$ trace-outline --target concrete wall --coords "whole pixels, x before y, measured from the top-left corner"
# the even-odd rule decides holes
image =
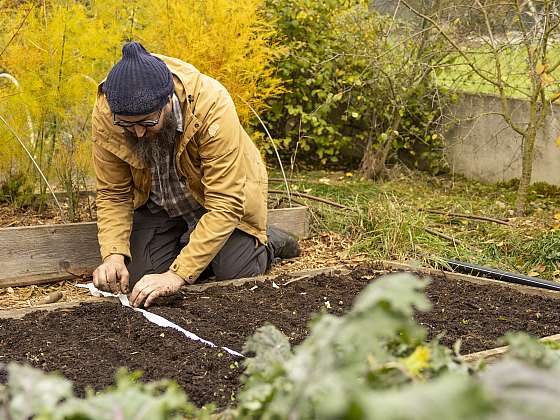
[[[500,98],[490,95],[463,94],[452,107],[452,113],[458,121],[446,134],[447,146],[447,157],[452,171],[483,182],[495,183],[521,177],[521,137],[507,125],[501,116],[486,114],[493,112],[501,112]],[[551,114],[547,118],[545,125],[538,135],[535,149],[532,182],[542,181],[560,186],[560,148],[555,144],[560,135],[560,106],[553,105]],[[509,99],[514,121],[521,124],[528,119],[529,105],[527,101],[515,99]]]

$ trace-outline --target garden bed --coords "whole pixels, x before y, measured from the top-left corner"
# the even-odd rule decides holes
[[[87,385],[99,390],[112,383],[115,371],[119,366],[144,370],[146,380],[172,378],[182,385],[195,403],[200,405],[214,401],[222,407],[228,404],[239,385],[241,361],[222,350],[208,347],[189,340],[176,331],[155,326],[130,309],[111,302],[96,302],[62,310],[33,312],[20,319],[0,319],[0,362],[15,360],[29,363],[48,371],[58,370],[74,381],[81,393]],[[202,291],[187,291],[182,298],[169,299],[166,306],[153,307],[152,311],[161,315],[203,338],[240,351],[245,340],[260,326],[268,322],[273,324],[286,334],[294,344],[301,342],[308,333],[307,324],[315,312],[324,311],[340,315],[349,309],[355,295],[384,271],[366,266],[347,274],[323,274],[292,281],[281,277],[265,282],[252,281],[240,286],[212,287]],[[416,319],[427,328],[430,338],[443,333],[442,343],[450,345],[461,338],[463,354],[496,347],[498,338],[510,330],[526,331],[540,337],[560,333],[560,317],[557,298],[551,293],[536,295],[521,293],[517,289],[492,283],[480,284],[448,278],[442,275],[433,279],[426,292],[435,306],[430,312],[416,315]]]

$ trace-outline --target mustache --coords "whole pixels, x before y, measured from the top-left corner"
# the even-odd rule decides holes
[[[139,138],[132,132],[124,129],[124,135],[134,146],[133,150],[141,161],[150,167],[156,164],[173,152],[175,144],[176,133],[178,124],[176,119],[173,113],[166,113],[161,129],[152,137]]]

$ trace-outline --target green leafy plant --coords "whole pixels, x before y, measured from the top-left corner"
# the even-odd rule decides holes
[[[187,3],[177,0],[158,2],[139,0],[122,4],[107,0],[85,1],[60,0],[28,1],[0,0],[0,117],[5,121],[0,123],[0,175],[12,170],[26,174],[28,183],[45,199],[46,183],[30,164],[30,156],[24,153],[14,137],[18,136],[49,181],[56,179],[69,198],[70,219],[75,219],[77,173],[92,174],[90,147],[82,147],[90,138],[91,113],[96,96],[97,86],[120,56],[123,43],[128,40],[139,40],[149,51],[183,59],[224,84],[238,105],[240,120],[246,124],[252,116],[245,102],[260,112],[266,107],[266,99],[283,91],[267,64],[275,56],[274,31],[260,12],[260,0],[242,0],[234,2],[223,0]],[[65,161],[68,150],[73,150],[71,159]]]
[[[378,279],[360,294],[349,313],[342,317],[324,314],[312,323],[310,335],[302,344],[292,350],[289,345],[288,339],[272,326],[264,326],[246,343],[244,351],[256,355],[246,361],[245,387],[240,395],[240,415],[252,418],[290,418],[297,414],[297,418],[350,418],[364,412],[366,402],[378,391],[384,393],[393,388],[416,382],[422,382],[442,372],[463,372],[467,368],[456,361],[451,351],[435,342],[424,344],[425,332],[411,319],[415,309],[426,310],[431,306],[422,292],[426,282],[405,273]],[[459,386],[465,393],[469,386]],[[381,400],[383,396],[379,394],[377,398]]]
[[[162,381],[147,383],[139,381],[140,373],[128,373],[121,369],[116,376],[116,385],[95,395],[92,391],[86,398],[78,398],[73,394],[71,382],[55,373],[46,374],[37,369],[12,363],[7,366],[8,383],[0,389],[0,417],[9,420],[16,420],[32,418],[39,420],[82,420],[86,419],[107,420],[122,419],[155,420],[193,418],[207,418],[211,410],[198,410],[189,402],[183,390],[172,381]]]
[[[269,101],[270,108],[264,117],[278,139],[285,154],[290,155],[293,165],[298,158],[307,163],[357,165],[364,155],[369,159],[368,150],[380,162],[373,172],[383,172],[386,160],[398,150],[406,148],[413,150],[412,145],[418,142],[430,144],[438,138],[434,136],[438,121],[438,110],[434,111],[433,89],[430,84],[429,73],[418,82],[414,79],[421,71],[422,58],[411,57],[411,51],[417,48],[418,41],[414,34],[415,29],[406,23],[378,13],[368,7],[367,2],[355,0],[317,2],[308,0],[267,1],[266,9],[275,23],[280,45],[287,51],[274,64],[278,76],[282,79],[287,90],[285,94]],[[435,61],[438,56],[431,51]]]
[[[247,342],[244,348],[246,354],[244,384],[236,407],[214,414],[212,408],[198,409],[191,404],[182,390],[172,381],[160,381],[146,384],[139,381],[141,373],[118,372],[116,385],[96,394],[90,391],[85,399],[74,397],[71,382],[56,374],[46,374],[34,368],[12,364],[7,366],[8,382],[0,387],[0,418],[15,420],[32,418],[40,420],[209,418],[270,419],[353,419],[426,420],[431,419],[472,420],[525,419],[530,418],[555,419],[560,408],[560,391],[557,385],[560,374],[560,353],[558,346],[540,342],[525,334],[508,334],[503,341],[511,347],[505,359],[489,367],[483,365],[471,366],[457,357],[457,352],[440,345],[437,341],[426,342],[425,331],[413,321],[414,311],[428,309],[430,305],[423,292],[426,282],[409,274],[396,274],[377,279],[357,297],[351,310],[341,318],[323,312],[311,322],[309,336],[298,346],[291,348],[288,338],[271,325],[262,326]]]
[[[32,189],[27,178],[23,173],[17,172],[13,173],[11,172],[7,174],[5,181],[0,182],[0,203],[5,202],[20,208],[31,204],[34,200]]]
[[[426,283],[406,273],[379,278],[359,295],[349,313],[342,317],[323,314],[313,321],[309,338],[292,350],[286,337],[271,325],[260,328],[246,344],[244,351],[254,356],[246,360],[244,387],[239,397],[240,405],[232,416],[250,419],[279,419],[283,418],[306,419],[431,419],[438,418],[453,419],[554,418],[558,413],[560,392],[555,384],[560,376],[560,353],[524,334],[507,335],[506,342],[512,349],[505,360],[481,372],[461,361],[453,352],[434,341],[427,344],[423,330],[412,321],[413,310],[424,310],[430,307],[422,291]],[[545,403],[546,411],[542,412],[541,402]]]

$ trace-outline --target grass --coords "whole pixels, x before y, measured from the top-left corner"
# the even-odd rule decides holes
[[[505,94],[510,97],[519,98],[526,98],[530,96],[531,88],[530,72],[528,66],[527,52],[523,46],[511,46],[501,50],[499,56],[502,69],[503,79],[506,84]],[[464,59],[457,54],[449,65],[438,72],[437,83],[440,87],[472,93],[498,94],[497,88],[472,71]],[[492,80],[497,80],[495,60],[490,51],[481,48],[467,52],[469,57],[480,71]],[[560,78],[560,67],[549,76],[547,91],[548,96],[555,94],[558,90]],[[560,49],[557,45],[549,49],[549,62],[554,63],[560,59]]]
[[[560,280],[560,188],[541,184],[531,186],[529,212],[526,217],[512,217],[517,184],[487,185],[454,177],[434,177],[418,172],[395,172],[390,180],[382,182],[367,181],[341,172],[301,172],[290,186],[293,190],[331,199],[352,208],[343,210],[308,200],[296,199],[312,206],[315,231],[334,231],[351,238],[353,245],[349,253],[365,253],[373,259],[412,260],[436,267],[445,257],[546,278]],[[426,209],[436,209],[448,212],[487,216],[508,221],[510,226],[495,223],[429,213]],[[283,188],[281,183],[272,182],[270,188]],[[438,233],[454,239],[446,239]]]

